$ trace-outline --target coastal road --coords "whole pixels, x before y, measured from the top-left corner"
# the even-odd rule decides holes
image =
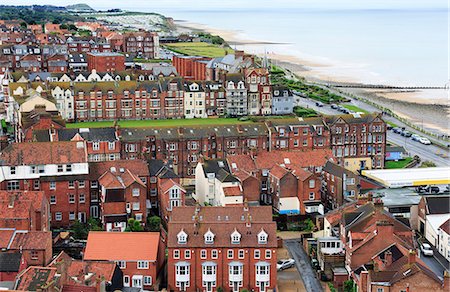
[[[310,292],[319,292],[324,291],[322,287],[319,280],[317,279],[315,271],[312,268],[310,264],[309,259],[307,255],[303,249],[301,245],[301,239],[288,239],[284,241],[284,245],[288,250],[291,256],[295,261],[296,266],[304,284],[305,289]]]
[[[421,157],[422,161],[428,160],[433,162],[438,166],[450,166],[450,155],[448,150],[446,151],[434,145],[424,145],[420,143],[404,137],[389,130],[387,136],[389,142],[404,147],[412,156],[417,155]],[[343,114],[337,110],[332,109],[329,104],[322,107],[318,107],[315,105],[315,101],[308,98],[295,97],[296,105],[312,109],[323,114],[330,115]],[[371,106],[359,101],[352,101],[352,104],[370,112],[380,111],[372,106]],[[384,119],[392,121],[398,125],[406,127],[410,132],[415,133],[421,136],[425,136],[423,134],[416,131],[405,125],[401,122],[391,117],[383,117]]]

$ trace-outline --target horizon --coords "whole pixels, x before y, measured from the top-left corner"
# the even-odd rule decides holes
[[[108,1],[104,0],[95,1],[91,0],[86,1],[74,0],[65,1],[65,5],[61,5],[61,2],[56,0],[37,0],[32,3],[28,0],[4,0],[2,5],[22,6],[39,5],[43,5],[64,6],[76,4],[86,4],[97,10],[118,8],[128,10],[139,8],[151,9],[158,10],[162,9],[189,10],[230,9],[230,8],[247,9],[264,9],[279,8],[283,6],[287,8],[299,8],[306,7],[310,8],[349,9],[365,10],[370,9],[403,9],[408,8],[412,10],[425,9],[425,10],[442,9],[448,9],[448,3],[444,0],[430,0],[425,2],[420,0],[396,0],[395,2],[384,0],[379,1],[375,0],[364,1],[364,2],[353,0],[342,0],[338,2],[330,0],[321,0],[317,1],[311,0],[303,0],[299,1],[287,0],[280,0],[276,1],[266,0],[248,0],[243,3],[239,0],[220,1],[216,0],[211,1],[205,0],[189,0],[185,1],[181,0],[149,1],[139,1],[131,6],[126,2],[115,0]]]

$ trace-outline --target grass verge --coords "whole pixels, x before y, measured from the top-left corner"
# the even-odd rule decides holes
[[[405,168],[406,165],[410,163],[413,159],[412,157],[407,157],[403,160],[395,161],[386,161],[385,164],[385,168],[388,169],[394,169]]]
[[[365,110],[354,105],[348,104],[341,104],[341,106],[347,109],[352,111],[357,112],[369,113],[369,111]]]
[[[223,47],[216,45],[203,42],[182,42],[180,43],[166,44],[165,47],[171,51],[185,55],[192,56],[201,56],[214,58],[215,57],[221,57],[234,52],[231,48]]]

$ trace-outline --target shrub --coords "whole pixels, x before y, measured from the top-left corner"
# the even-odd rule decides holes
[[[157,216],[150,216],[152,217],[148,217],[148,227],[149,231],[153,231],[156,232],[160,231],[161,218]]]

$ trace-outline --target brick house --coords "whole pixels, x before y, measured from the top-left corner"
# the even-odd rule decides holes
[[[160,200],[159,197],[159,185],[162,181],[167,180],[172,180],[178,183],[180,182],[179,176],[174,173],[172,164],[167,161],[160,160],[156,159],[152,159],[147,162],[149,175],[150,178],[148,184],[149,195],[148,196],[152,208],[158,208]]]
[[[378,258],[375,258],[374,267],[369,266],[362,269],[357,276],[356,281],[358,291],[368,292],[369,291],[382,291],[386,292],[403,291],[448,291],[450,288],[450,274],[445,270],[443,277],[437,275],[421,260],[417,257],[415,252],[399,249],[394,246],[387,250],[383,251]]]
[[[301,151],[317,149],[330,149],[330,138],[329,131],[321,118],[293,118],[291,119],[275,119],[267,121],[266,124],[269,130],[270,150],[301,150]]]
[[[124,231],[126,227],[128,218],[133,218],[145,225],[147,221],[147,187],[137,175],[132,173],[128,168],[118,168],[112,167],[102,175],[98,180],[99,187],[101,188],[100,196],[101,206],[101,215],[102,221],[107,231]]]
[[[383,169],[384,165],[386,142],[386,124],[382,119],[380,114],[346,114],[348,115],[324,116],[325,122],[329,128],[330,134],[331,147],[333,154],[336,158],[338,163],[348,169],[356,172],[365,169]]]
[[[117,53],[109,52],[90,52],[85,55],[87,55],[88,71],[96,70],[98,72],[108,72],[125,71],[125,56],[121,54]]]
[[[207,116],[224,116],[226,113],[226,99],[225,90],[221,83],[217,82],[209,81],[204,82],[206,110]]]
[[[16,252],[4,252],[0,253],[0,282],[8,281],[13,282],[18,274],[28,266],[22,255],[19,251]]]
[[[136,54],[139,58],[154,59],[159,59],[159,37],[156,32],[140,31],[138,32],[131,32],[123,34],[123,52],[128,53]]]
[[[172,63],[175,67],[180,76],[187,80],[206,80],[206,76],[207,64],[211,58],[194,56],[182,56],[174,55],[172,58]]]
[[[61,288],[58,282],[54,280],[57,273],[57,269],[52,267],[35,266],[31,266],[18,274],[14,288],[14,290],[23,291],[31,291],[35,290],[39,287],[44,286],[46,292],[54,292],[61,291]]]
[[[148,290],[153,289],[159,292],[159,283],[160,279],[157,278],[164,262],[165,254],[165,246],[161,239],[160,234],[155,232],[89,232],[86,248],[83,259],[86,261],[116,261],[123,274],[123,286],[138,288],[141,290]]]
[[[248,115],[248,90],[245,81],[244,75],[240,73],[233,74],[226,74],[225,86],[227,102],[227,109],[226,111],[228,115],[233,116],[244,116]]]
[[[150,189],[149,183],[150,177],[147,161],[139,160],[135,160],[121,160],[98,162],[93,162],[89,163],[90,192],[91,203],[90,206],[90,213],[93,218],[100,218],[101,214],[101,185],[99,185],[99,178],[105,173],[111,170],[111,168],[116,170],[127,169],[133,174],[139,178],[143,183],[147,185],[147,189],[146,193],[147,199]]]
[[[122,144],[122,158],[127,159],[144,158],[171,161],[173,167],[173,171],[182,178],[193,179],[198,160],[201,155],[205,158],[214,159],[224,159],[230,156],[241,154],[266,150],[267,144],[267,130],[264,124],[258,123],[248,125],[200,126],[179,128],[173,127],[149,128],[126,128],[120,129],[120,133]]]
[[[22,257],[22,260],[26,262],[28,266],[46,266],[52,259],[52,239],[50,231],[37,231],[17,230],[13,228],[0,228],[0,235],[1,239],[0,243],[0,247],[4,253],[21,253]]]
[[[246,206],[224,207],[198,207],[180,207],[173,210],[172,217],[169,223],[168,246],[168,289],[174,291],[217,291],[220,286],[223,290],[239,291],[246,289],[256,291],[267,291],[276,287],[276,247],[276,224],[272,220],[272,211],[270,207],[250,207]]]
[[[326,208],[331,210],[343,205],[347,197],[351,197],[355,198],[359,195],[359,191],[358,187],[359,183],[359,175],[333,162],[328,161],[323,168],[323,176],[321,192],[322,192],[322,201],[326,204]]]
[[[49,202],[43,191],[0,191],[0,228],[15,228],[19,230],[38,231],[50,231],[50,218],[51,218]]]
[[[86,222],[89,212],[89,206],[90,198],[87,153],[84,142],[31,142],[11,144],[2,151],[1,158],[3,160],[1,182],[0,186],[4,190],[12,191],[25,190],[43,191],[50,203],[51,217],[51,227],[66,227],[78,220]]]
[[[267,68],[247,68],[245,74],[246,82],[248,89],[247,95],[248,97],[248,115],[272,115],[272,94],[269,76],[269,72]]]
[[[165,221],[168,221],[171,215],[173,208],[183,206],[185,205],[186,191],[177,181],[171,178],[163,178],[159,177],[158,180],[158,196],[160,215]]]

